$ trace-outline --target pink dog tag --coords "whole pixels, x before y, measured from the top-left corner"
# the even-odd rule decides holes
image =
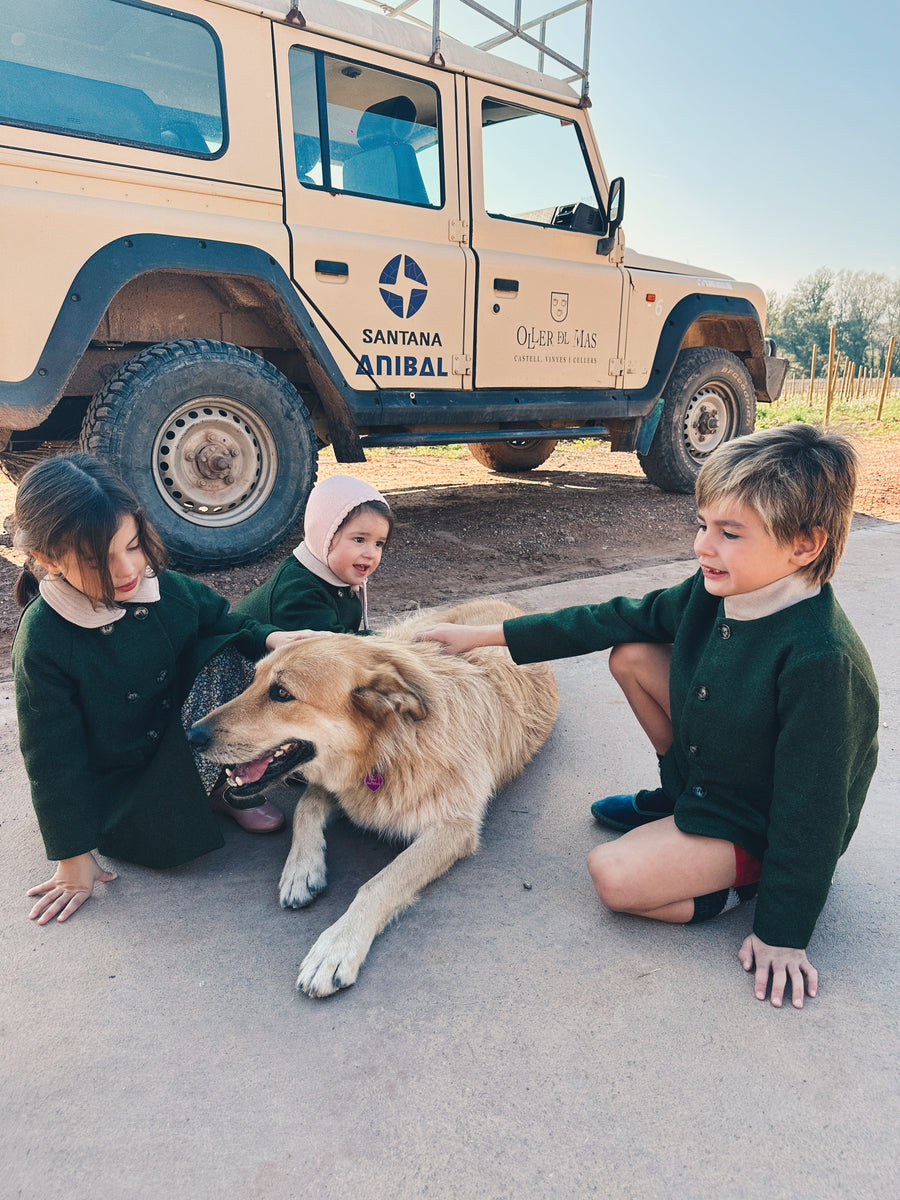
[[[369,772],[365,778],[365,784],[373,792],[377,791],[382,785],[384,781],[383,777],[379,774],[375,772]]]

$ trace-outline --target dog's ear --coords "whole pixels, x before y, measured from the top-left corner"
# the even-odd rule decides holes
[[[357,709],[375,721],[381,719],[392,713],[416,721],[424,720],[428,711],[422,690],[394,665],[386,664],[373,672],[365,684],[353,689],[352,700]]]

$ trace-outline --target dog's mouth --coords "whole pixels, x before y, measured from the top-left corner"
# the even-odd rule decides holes
[[[225,769],[228,782],[226,793],[228,801],[236,807],[241,807],[240,801],[246,798],[255,797],[274,781],[293,771],[302,764],[311,760],[316,754],[315,744],[306,741],[284,743],[254,760]]]

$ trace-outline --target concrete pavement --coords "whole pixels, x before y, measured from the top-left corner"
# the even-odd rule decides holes
[[[246,1200],[599,1196],[608,1200],[893,1197],[897,1192],[897,917],[900,678],[900,525],[871,522],[852,534],[835,587],[870,650],[882,689],[882,758],[857,834],[842,862],[808,953],[820,972],[820,995],[799,1012],[758,1002],[734,955],[751,922],[742,908],[700,927],[670,927],[606,913],[593,895],[584,858],[602,834],[587,814],[592,799],[652,782],[656,765],[598,655],[556,663],[562,699],[559,721],[542,754],[492,804],[479,854],[457,865],[376,941],[356,986],[324,1002],[294,992],[296,966],[317,935],[345,909],[358,886],[390,859],[392,848],[338,821],[328,836],[329,889],[308,911],[283,912],[275,891],[290,834],[251,838],[225,818],[226,849],[168,873],[119,864],[120,874],[64,926],[31,924],[24,890],[49,875],[15,741],[11,688],[0,689],[3,740],[0,875],[3,960],[0,1198],[71,1200]],[[644,591],[682,579],[693,565],[676,563],[507,595],[529,611]]]

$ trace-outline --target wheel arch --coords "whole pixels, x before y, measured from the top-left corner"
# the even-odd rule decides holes
[[[749,373],[755,389],[758,403],[767,403],[776,397],[769,396],[764,337],[758,314],[706,313],[692,322],[685,331],[680,349],[707,347],[727,350],[734,354],[743,362]]]
[[[317,423],[348,461],[365,461],[356,428],[338,382],[341,373],[292,283],[278,261],[258,247],[152,234],[117,239],[95,252],[74,278],[33,373],[22,381],[0,383],[0,424],[13,430],[29,430],[44,422],[64,395],[89,395],[96,391],[98,356],[116,366],[144,345],[183,338],[200,337],[246,345],[271,360],[293,383],[310,388]],[[152,306],[160,302],[174,316],[160,321]],[[223,329],[223,313],[227,316],[235,328]],[[190,318],[177,317],[176,313],[192,312]]]
[[[748,298],[723,295],[693,293],[684,297],[674,305],[665,322],[659,340],[647,387],[658,397],[663,395],[679,355],[683,349],[707,347],[728,350],[740,358],[749,371],[759,402],[768,402],[766,387],[765,350],[762,322],[758,311]]]

